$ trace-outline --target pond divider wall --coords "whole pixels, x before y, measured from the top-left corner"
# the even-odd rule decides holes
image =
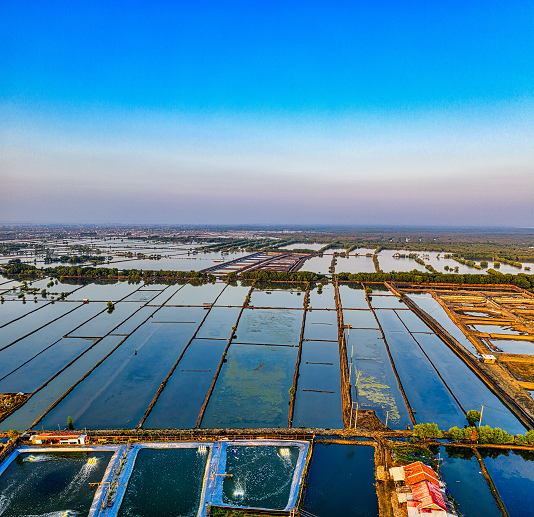
[[[474,455],[477,459],[481,469],[481,471],[488,485],[498,507],[503,517],[509,517],[509,515],[504,504],[496,487],[485,465],[482,457],[477,449],[473,448]]]
[[[350,379],[345,338],[343,314],[342,307],[337,278],[334,285],[335,293],[335,300],[337,315],[339,352],[340,360],[340,379],[341,387],[342,409],[342,416],[345,428],[350,427],[352,407],[352,403]]]
[[[155,395],[137,426],[138,429],[140,429],[150,414],[158,399],[177,367],[191,343],[194,339],[217,301],[227,287],[227,284],[217,296],[214,302],[209,307],[197,328],[178,358],[168,374],[162,382]]]
[[[290,405],[288,421],[288,427],[291,428],[293,423],[294,409],[297,394],[299,371],[302,354],[302,347],[305,325],[307,309],[305,301],[309,298],[309,286],[305,293],[304,302],[304,308],[303,317],[300,336],[299,341],[299,347],[297,356],[297,360],[295,365],[295,369],[292,388],[293,388],[293,393],[291,393]]]
[[[254,286],[251,286],[239,313],[234,328],[231,333],[228,343],[222,355],[220,362],[216,371],[209,389],[204,402],[201,408],[197,422],[196,428],[200,428],[205,412],[219,375],[221,370],[229,348],[231,344],[237,327],[242,314],[248,300],[250,300],[250,296],[253,290]]]

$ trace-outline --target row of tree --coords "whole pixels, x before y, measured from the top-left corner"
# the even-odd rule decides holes
[[[534,430],[531,430],[524,434],[510,435],[506,431],[499,428],[492,428],[489,426],[468,426],[461,428],[454,426],[448,430],[447,436],[449,440],[457,442],[468,442],[480,444],[487,444],[510,445],[530,446],[534,445]],[[441,431],[435,423],[423,423],[414,425],[412,440],[423,440],[440,439],[444,438],[445,433]]]
[[[356,274],[342,272],[337,275],[338,280],[352,282],[392,282],[403,283],[401,282],[420,284],[442,283],[462,285],[463,284],[511,284],[534,292],[534,275],[524,273],[491,275],[483,274],[450,274],[437,272],[429,273],[413,270],[409,272],[373,273],[354,273]]]

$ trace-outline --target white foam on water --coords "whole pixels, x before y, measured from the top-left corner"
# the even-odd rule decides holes
[[[42,514],[30,514],[20,517],[74,517],[81,514],[81,513],[74,510],[58,510],[60,511],[56,511]]]
[[[99,459],[100,458],[90,457],[84,465],[80,469],[62,493],[60,497],[66,496],[69,492],[78,490],[87,484],[87,480],[88,480],[92,472],[98,467]]]
[[[36,455],[30,454],[30,455],[24,458],[23,461],[26,462],[37,462],[52,461],[56,461],[57,459],[58,458],[50,455]]]

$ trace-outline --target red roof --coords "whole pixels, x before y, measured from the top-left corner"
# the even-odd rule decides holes
[[[77,439],[81,436],[83,436],[83,434],[75,433],[77,434],[71,433],[42,433],[44,434],[36,435],[32,436],[33,439],[50,439],[54,438],[65,439]]]
[[[422,481],[428,481],[434,484],[439,486],[439,480],[437,475],[432,469],[421,462],[416,462],[409,465],[404,466],[405,476],[405,484],[410,485],[418,483]]]
[[[419,509],[433,509],[446,511],[446,506],[441,492],[435,484],[423,481],[416,484],[411,487],[414,500],[418,502],[417,507]]]

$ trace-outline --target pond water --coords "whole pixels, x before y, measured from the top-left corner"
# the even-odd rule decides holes
[[[194,339],[185,352],[182,358],[143,426],[147,428],[191,428],[195,427],[202,407],[227,344],[227,340]]]
[[[87,285],[76,291],[68,297],[68,301],[81,301],[86,298],[90,301],[109,301],[116,302],[126,297],[144,285],[142,282],[137,283],[121,282],[110,283],[92,283]]]
[[[199,453],[197,448],[177,448],[163,449],[141,448],[136,457],[134,469],[128,482],[127,488],[118,513],[118,517],[136,517],[141,515],[145,517],[170,517],[183,516],[192,517],[197,515],[201,495],[203,479],[208,455]]]
[[[534,341],[528,341],[512,340],[505,339],[501,340],[491,340],[490,343],[501,351],[505,353],[515,354],[534,355]]]
[[[217,297],[216,304],[218,306],[242,306],[243,303],[250,289],[250,287],[243,286],[239,285],[234,285],[228,284],[226,288],[218,298]]]
[[[335,341],[337,344],[338,338],[337,311],[316,310],[306,312],[305,328],[304,331],[304,339],[309,340],[320,340]]]
[[[339,291],[341,300],[341,304],[343,308],[363,309],[369,309],[367,301],[365,292],[362,286],[358,284],[351,285],[339,285]]]
[[[176,292],[183,288],[187,284],[181,283],[183,284],[175,284],[167,286],[164,290],[160,291],[160,293],[155,297],[151,299],[148,305],[153,306],[159,306],[163,304],[169,300]]]
[[[486,333],[491,334],[499,334],[520,335],[528,335],[526,332],[522,332],[517,330],[510,326],[496,325],[469,325],[467,326],[477,331]]]
[[[195,254],[192,252],[189,254],[185,252],[166,257],[162,252],[156,251],[149,252],[162,254],[161,260],[139,259],[122,259],[119,257],[112,262],[110,267],[115,267],[119,269],[127,269],[183,271],[197,271],[221,264],[226,261],[234,260],[251,254],[250,252],[242,251],[223,254],[220,252],[199,252]],[[142,250],[136,250],[136,251],[143,252]]]
[[[466,412],[472,409],[480,410],[480,406],[484,405],[483,417],[485,424],[494,427],[499,427],[512,434],[525,433],[524,427],[508,409],[486,386],[460,358],[435,334],[417,334],[416,339],[419,344],[438,370],[440,374]],[[456,422],[450,425],[458,425]],[[465,420],[460,423],[465,423]]]
[[[241,309],[238,307],[213,307],[210,311],[198,332],[196,336],[198,338],[211,339],[222,339],[227,340],[230,338],[232,331],[232,327],[235,326],[237,319]]]
[[[0,327],[7,325],[19,318],[25,317],[34,311],[45,307],[51,301],[40,301],[36,303],[32,300],[25,303],[20,300],[7,300],[0,304]]]
[[[81,378],[99,361],[105,357],[123,338],[116,336],[107,336],[99,342],[69,367],[34,395],[18,410],[0,423],[0,431],[6,431],[10,429],[24,430],[29,428],[34,421],[54,402],[70,387]],[[59,422],[63,428],[68,422]]]
[[[336,273],[344,272],[353,274],[362,272],[369,273],[375,273],[375,266],[372,257],[368,257],[364,255],[355,256],[351,255],[348,257],[338,256],[337,259],[336,269]]]
[[[289,390],[292,386],[298,347],[245,345],[239,344],[232,344],[229,349],[226,362],[223,366],[206,410],[201,426],[207,428],[287,427],[288,422],[290,397]]]
[[[252,291],[250,305],[257,307],[271,307],[294,308],[303,308],[304,294],[302,291],[292,290],[255,290]]]
[[[408,332],[394,311],[385,309],[375,311],[383,330],[398,373],[409,402],[416,413],[416,419],[418,423],[436,423],[440,429],[447,429],[454,425],[462,424],[464,420],[464,414],[439,377],[432,365],[425,356],[413,338]]]
[[[253,309],[247,308],[243,310],[236,333],[235,341],[239,343],[272,344],[298,346],[299,342],[303,316],[303,310],[277,309]]]
[[[113,330],[113,335],[127,335],[131,333],[138,327],[142,324],[149,318],[153,315],[159,312],[156,307],[148,306],[142,307],[123,323]]]
[[[161,383],[165,378],[198,327],[198,323],[170,323],[170,321],[191,321],[191,314],[182,315],[183,308],[167,308],[167,320],[159,314],[165,310],[158,311],[158,321],[149,321],[128,337],[118,349],[80,384],[55,408],[44,418],[44,427],[55,428],[58,422],[63,422],[71,415],[77,428],[132,428],[137,425]]]
[[[235,506],[263,508],[270,509],[284,509],[288,504],[294,472],[299,454],[299,448],[294,446],[286,447],[264,446],[241,446],[231,445],[226,450],[226,467],[225,472],[232,477],[224,477],[222,499],[224,504]]]
[[[386,412],[389,411],[388,426],[393,429],[404,429],[412,424],[407,408],[396,378],[381,334],[379,330],[365,329],[358,330],[354,329],[349,333],[345,333],[347,348],[347,359],[349,366],[352,360],[353,366],[351,370],[352,400],[359,403],[360,409],[370,409],[375,411],[378,418],[385,424],[386,418]]]
[[[316,288],[310,291],[310,307],[316,309],[336,309],[335,300],[335,289],[332,284],[328,284],[323,286],[321,295]]]
[[[397,315],[408,329],[411,333],[433,333],[432,331],[420,317],[416,314],[410,310],[400,310],[396,311]]]
[[[224,283],[210,283],[197,286],[187,284],[169,299],[166,303],[167,306],[178,305],[196,305],[201,306],[205,303],[214,303],[216,299],[221,293],[225,287]]]
[[[360,517],[377,517],[379,513],[378,504],[374,485],[375,481],[374,447],[358,445],[315,444],[309,471],[307,486],[304,498],[304,509],[318,517],[330,517],[336,515]]]
[[[418,293],[411,293],[406,295],[424,311],[433,318],[453,337],[470,352],[477,356],[480,355],[474,346],[467,338],[460,328],[451,320],[441,305],[428,293],[416,294]]]
[[[400,299],[395,296],[390,296],[378,295],[374,294],[369,296],[370,303],[373,308],[403,309],[407,308],[405,304]]]
[[[92,452],[64,453],[29,453],[19,454],[0,477],[0,513],[4,516],[45,515],[49,516],[72,515],[88,515],[95,491],[90,488],[89,483],[101,481],[113,453],[106,451],[94,451]]]
[[[64,316],[74,309],[81,307],[82,303],[60,302],[46,305],[42,309],[33,312],[25,317],[20,319],[0,328],[0,350],[1,350],[16,340],[18,340],[42,327],[49,326],[53,324],[62,325],[64,324],[53,320]],[[68,330],[72,330],[73,326],[61,334],[60,332],[51,331],[56,340]],[[69,324],[65,325],[68,329]],[[80,323],[85,320],[81,319]]]
[[[281,250],[306,249],[311,250],[318,251],[326,245],[323,243],[312,243],[305,242],[301,243],[298,243],[278,248]]]
[[[102,311],[106,305],[102,303],[92,303],[80,307],[68,314],[8,347],[0,350],[0,380],[4,377],[29,361],[34,360],[45,369],[48,361],[61,361],[68,356],[72,358],[72,351],[77,350],[84,345],[89,347],[92,341],[65,338],[61,338],[82,323]]]
[[[78,338],[71,339],[67,338],[63,338],[51,347],[41,353],[35,358],[23,364],[6,375],[0,381],[0,393],[18,392],[31,393],[80,354],[94,345],[94,340],[89,340]]]
[[[385,272],[398,271],[409,271],[416,270],[424,272],[427,271],[423,265],[417,263],[414,259],[407,258],[394,258],[393,255],[397,253],[406,255],[410,252],[399,250],[383,250],[378,253],[379,266],[381,270]]]
[[[486,450],[482,449],[480,451],[487,469],[493,480],[510,517],[521,517],[532,514],[532,495],[534,492],[534,451],[508,451],[502,453],[489,449]]]
[[[342,429],[343,427],[341,396],[339,347],[338,342],[330,342],[304,341],[302,345],[302,353],[299,371],[299,375],[293,422],[293,427],[312,427]]]
[[[332,261],[332,255],[324,255],[321,257],[317,256],[306,260],[304,264],[301,269],[303,271],[307,271],[319,274],[326,275],[330,275],[329,269]]]
[[[351,326],[354,328],[373,328],[378,329],[378,324],[371,310],[361,310],[343,309],[343,322],[345,326]]]
[[[72,337],[101,337],[112,331],[130,317],[144,305],[142,302],[119,302],[114,305],[113,311],[105,310],[97,315],[68,334]]]
[[[480,466],[471,449],[452,447],[436,447],[434,454],[443,460],[440,464],[440,473],[449,491],[458,504],[458,510],[466,517],[475,517],[481,515],[485,517],[501,517],[501,513],[486,481],[480,470]]]

